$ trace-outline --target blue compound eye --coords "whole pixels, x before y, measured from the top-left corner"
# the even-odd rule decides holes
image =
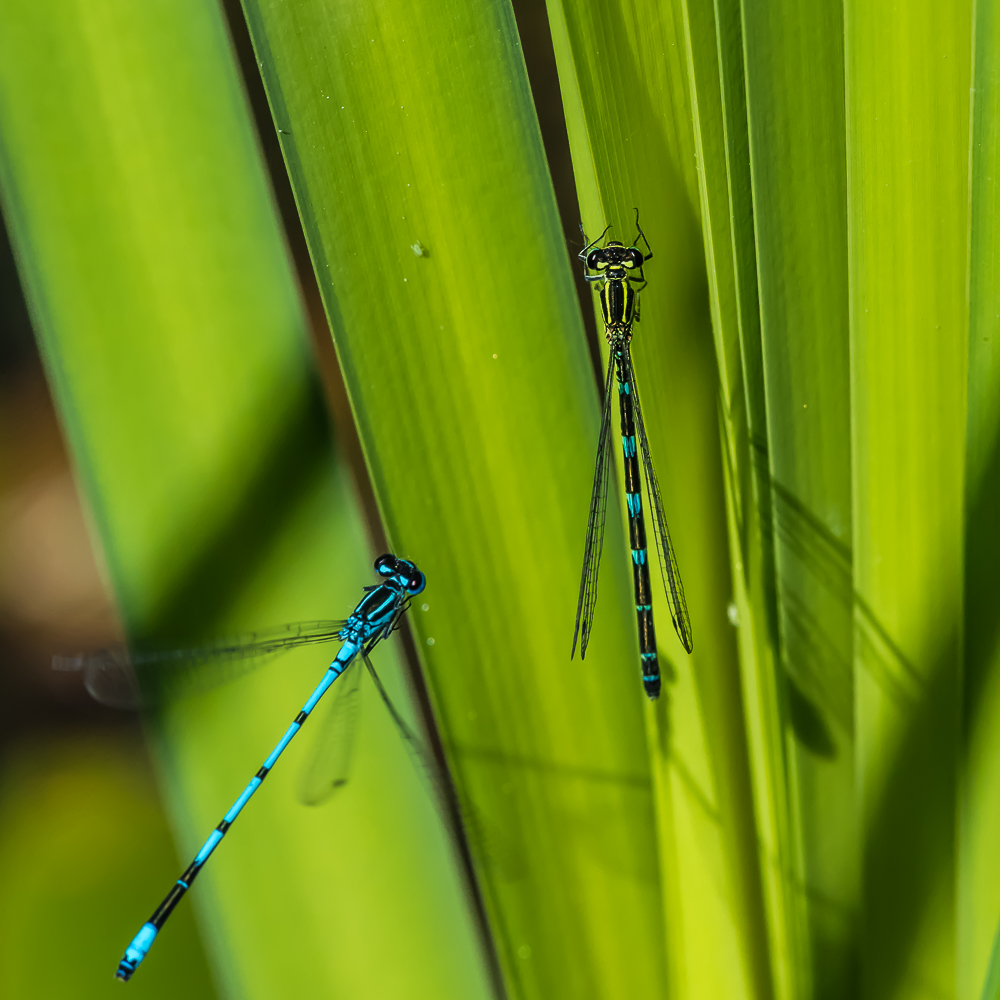
[[[392,554],[383,554],[377,558],[374,564],[374,568],[377,573],[385,578],[391,576],[397,571],[397,560]]]
[[[424,574],[415,568],[409,577],[406,584],[406,589],[410,594],[415,595],[423,591],[426,585],[426,580]]]

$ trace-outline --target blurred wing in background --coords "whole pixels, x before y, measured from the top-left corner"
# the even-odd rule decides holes
[[[310,761],[301,774],[297,798],[305,805],[316,806],[325,802],[349,780],[357,727],[357,721],[361,707],[361,680],[363,672],[354,661],[347,669],[338,683],[335,697],[322,723]]]
[[[321,805],[348,782],[362,700],[361,682],[364,672],[354,662],[348,667],[338,685],[337,694],[320,728],[311,760],[303,772],[297,796],[304,805]],[[368,655],[375,643],[371,643],[362,654],[365,666],[404,744],[418,774],[430,793],[435,805],[446,821],[448,816],[447,797],[443,775],[431,752],[399,712],[380,679]]]
[[[89,654],[53,657],[53,668],[62,671],[82,671],[86,689],[97,701],[115,708],[135,709],[198,693],[232,680],[293,648],[337,641],[345,622],[341,620],[324,620],[288,624],[238,635],[193,648],[155,651],[129,651],[124,644]]]

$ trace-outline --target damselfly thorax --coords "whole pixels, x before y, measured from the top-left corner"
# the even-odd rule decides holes
[[[627,247],[618,241],[610,241],[603,247],[595,247],[583,255],[586,265],[586,281],[600,282],[600,297],[607,338],[610,342],[614,333],[620,333],[628,343],[631,336],[631,324],[638,319],[638,289],[633,287],[632,282],[637,282],[641,288],[645,283],[642,268],[646,258],[635,246]]]
[[[600,292],[600,297],[607,338],[610,343],[614,343],[617,339],[623,339],[627,344],[631,339],[631,327],[638,314],[638,293],[631,287],[623,270],[621,278],[610,274]]]

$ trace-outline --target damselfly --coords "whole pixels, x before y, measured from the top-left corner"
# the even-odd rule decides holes
[[[228,667],[235,672],[242,666],[270,658],[295,647],[340,640],[343,644],[317,687],[261,767],[166,896],[129,945],[117,969],[116,978],[127,982],[144,958],[161,928],[241,811],[334,681],[346,673],[331,711],[328,732],[335,744],[308,771],[300,796],[313,805],[346,781],[351,749],[350,730],[357,708],[361,670],[353,664],[359,654],[412,754],[424,763],[425,757],[419,741],[394,706],[369,659],[372,649],[395,630],[412,597],[425,589],[425,576],[412,562],[386,554],[375,561],[375,571],[385,579],[381,584],[365,588],[366,593],[347,620],[310,622],[288,625],[195,649],[129,654],[121,648],[75,658],[56,658],[56,669],[82,670],[88,691],[99,700],[121,708],[160,699],[177,686],[189,686],[190,678],[206,668]]]
[[[653,700],[659,696],[661,684],[653,619],[641,479],[645,481],[646,493],[653,516],[654,535],[669,608],[675,630],[687,653],[692,651],[692,635],[689,615],[652,462],[630,352],[632,325],[640,320],[639,293],[646,285],[642,265],[653,257],[650,245],[640,227],[636,210],[637,235],[631,247],[610,239],[603,247],[597,246],[611,227],[590,243],[578,255],[583,262],[586,282],[598,282],[606,335],[610,347],[595,473],[590,509],[572,655],[580,638],[581,659],[585,656],[593,622],[607,508],[608,482],[612,465],[611,427],[612,383],[617,373],[627,506],[629,513],[630,541],[643,682],[646,693]],[[640,237],[645,244],[646,254],[637,246]]]

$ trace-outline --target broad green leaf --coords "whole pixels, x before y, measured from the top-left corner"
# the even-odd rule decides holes
[[[686,53],[689,43],[701,45],[704,24],[687,25],[681,5],[552,3],[548,4],[584,223],[594,237],[610,222],[616,239],[632,240],[635,205],[654,249],[633,348],[643,406],[692,617],[695,651],[689,659],[671,632],[665,601],[655,601],[661,654],[675,669],[657,709],[649,718],[652,759],[658,778],[659,826],[672,994],[695,997],[754,995],[767,974],[762,944],[758,865],[736,646],[725,612],[731,596],[716,390],[718,375],[708,308],[735,324],[735,289],[725,203],[725,159],[709,193],[694,172],[693,148],[705,155],[704,132],[692,132]],[[697,224],[699,217],[713,240],[709,255],[728,253],[729,272],[711,274],[709,300],[704,296],[704,253]],[[717,341],[724,372],[732,376],[739,396],[739,339],[734,324]],[[729,412],[735,396],[726,394],[722,437],[728,450],[735,438]],[[718,107],[704,110],[720,119]]]
[[[846,102],[851,361],[853,579],[855,592],[855,728],[862,844],[861,895],[863,910],[860,995],[873,998],[951,996],[955,988],[955,853],[959,656],[962,628],[963,533],[962,528],[968,311],[967,286],[971,3],[848,3],[845,7]]]
[[[969,309],[965,505],[965,581],[962,746],[965,767],[958,827],[957,996],[963,1000],[1000,998],[1000,947],[996,929],[1000,921],[1000,870],[996,845],[1000,829],[998,717],[1000,713],[1000,654],[996,607],[1000,553],[997,512],[1000,501],[1000,353],[996,348],[1000,301],[998,284],[996,175],[1000,114],[1000,17],[995,3],[982,0],[975,5],[973,101],[971,152]]]
[[[5,207],[52,384],[125,624],[133,638],[174,640],[289,620],[344,616],[372,578],[370,558],[349,486],[334,465],[305,340],[305,323],[219,10],[195,0],[138,5],[101,0],[61,6],[59,14],[30,3],[8,4],[0,37],[0,134]],[[183,906],[197,906],[218,984],[230,996],[480,997],[489,993],[477,941],[448,841],[386,715],[374,704],[363,720],[354,786],[326,809],[301,809],[293,796],[310,737],[297,740],[206,867]],[[148,721],[185,865],[286,728],[325,669],[326,657],[313,649],[234,684],[173,706]],[[170,953],[171,922],[128,988],[144,990],[188,957]],[[400,693],[391,643],[377,654],[393,690]],[[131,916],[133,934],[170,886],[166,883]],[[108,984],[128,939],[104,956]],[[42,939],[36,961],[50,960],[51,939]]]
[[[596,632],[585,662],[569,661],[598,426],[594,380],[511,8],[505,0],[473,4],[452,0],[391,0],[375,5],[246,3],[245,11],[387,532],[395,548],[425,569],[429,586],[413,620],[442,738],[465,811],[475,863],[508,993],[517,998],[662,996],[663,990],[661,903],[637,653],[621,531],[610,525]]]

